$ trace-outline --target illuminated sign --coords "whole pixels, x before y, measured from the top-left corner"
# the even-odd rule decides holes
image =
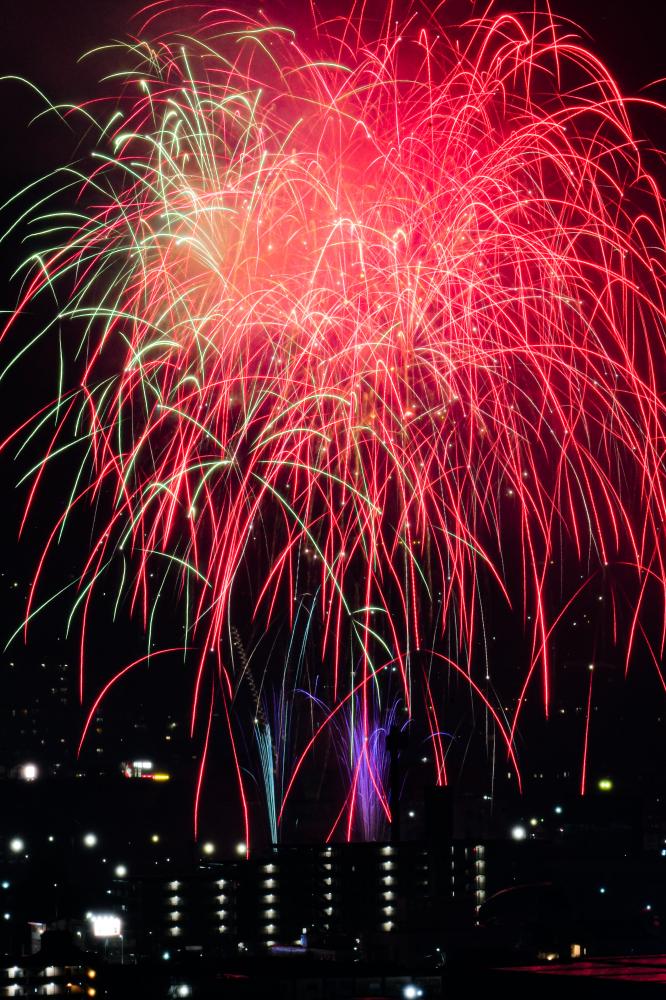
[[[121,919],[117,916],[106,914],[92,914],[90,918],[92,926],[93,936],[98,938],[117,937],[122,935],[122,926]]]

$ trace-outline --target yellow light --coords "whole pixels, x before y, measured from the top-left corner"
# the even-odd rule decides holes
[[[96,970],[92,968],[89,968],[86,973],[87,975],[90,979],[94,979],[96,976]]]
[[[165,772],[157,772],[153,774],[152,779],[154,781],[161,782],[170,781],[170,774]]]
[[[96,989],[93,987],[89,987],[87,991],[87,995],[93,998],[96,994]]]
[[[613,788],[613,781],[609,778],[603,778],[598,781],[598,789],[602,791],[611,791]]]

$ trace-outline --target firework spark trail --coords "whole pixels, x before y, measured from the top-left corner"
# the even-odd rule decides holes
[[[389,784],[389,754],[386,748],[387,736],[398,719],[402,705],[400,700],[391,703],[388,699],[382,708],[386,715],[385,719],[372,718],[371,728],[368,733],[362,712],[354,711],[354,702],[351,698],[347,708],[347,718],[332,719],[332,728],[336,731],[332,743],[340,755],[339,764],[346,777],[349,790],[341,809],[326,838],[327,842],[331,840],[338,826],[346,814],[347,839],[351,839],[352,825],[357,821],[364,840],[381,840],[386,821],[390,821],[390,808],[384,790]],[[327,720],[331,718],[330,709],[321,701],[305,690],[298,693],[312,700]],[[374,702],[370,708],[375,711],[380,707]]]
[[[664,409],[658,380],[664,368],[664,221],[662,196],[631,131],[629,103],[603,65],[548,16],[487,16],[450,31],[415,13],[371,36],[358,16],[316,26],[315,41],[301,42],[292,30],[223,10],[190,9],[196,28],[188,35],[160,34],[160,17],[174,5],[159,3],[146,10],[142,39],[115,51],[124,84],[111,113],[103,100],[81,109],[99,129],[89,168],[68,166],[55,180],[77,196],[69,217],[39,199],[28,219],[35,232],[49,227],[50,248],[27,259],[25,291],[2,336],[9,345],[17,316],[56,288],[63,302],[35,342],[66,323],[70,383],[34,421],[46,444],[31,477],[34,489],[73,447],[82,455],[65,517],[54,527],[31,589],[26,621],[34,614],[41,571],[67,520],[87,504],[105,506],[79,580],[82,698],[86,617],[108,567],[120,562],[131,607],[151,633],[164,578],[177,580],[186,610],[186,639],[196,666],[191,726],[204,711],[203,678],[217,671],[231,742],[236,679],[224,649],[234,588],[251,587],[255,622],[292,621],[303,590],[317,590],[323,626],[319,653],[332,687],[331,718],[353,696],[367,741],[389,662],[396,665],[407,711],[422,703],[435,748],[437,781],[447,780],[440,719],[443,700],[436,668],[421,676],[419,656],[438,600],[440,626],[474,697],[491,712],[510,757],[527,686],[539,682],[546,713],[551,699],[552,561],[562,539],[589,579],[617,564],[633,567],[636,607],[626,651],[628,664],[649,587],[661,593],[660,657],[666,628]],[[511,720],[493,703],[485,658],[477,655],[482,582],[521,619],[532,640],[529,672]],[[519,553],[519,582],[507,571],[503,550],[506,537]],[[356,775],[365,751],[352,721]],[[233,749],[246,818],[242,775]]]

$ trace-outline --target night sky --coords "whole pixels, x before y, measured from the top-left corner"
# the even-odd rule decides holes
[[[558,782],[573,793],[579,780],[583,711],[587,689],[586,663],[595,647],[599,652],[591,742],[590,774],[595,779],[611,773],[623,788],[641,787],[660,794],[666,702],[644,653],[638,653],[625,682],[619,653],[611,653],[593,600],[573,614],[558,648],[559,663],[551,721],[544,725],[542,710],[530,705],[518,742],[524,773],[534,794],[539,793],[539,782]],[[56,101],[80,102],[93,94],[104,58],[76,63],[82,51],[124,35],[137,4],[128,0],[27,0],[4,4],[0,13],[0,62],[5,75],[26,77]],[[133,676],[109,700],[99,741],[94,733],[82,760],[92,762],[99,744],[110,767],[128,755],[150,755],[183,778],[177,789],[187,815],[194,782],[198,742],[190,746],[185,736],[186,708],[192,678],[178,665]],[[48,731],[71,734],[71,744],[62,749],[72,757],[83,716],[75,705],[76,638],[65,640],[61,605],[35,623],[26,649],[20,639],[0,657],[0,679],[13,703],[29,707],[41,698],[35,731],[25,736],[38,750],[45,735],[44,756],[54,753]],[[666,6],[649,0],[553,0],[554,13],[575,19],[588,34],[588,43],[615,73],[624,92],[634,93],[665,75]],[[0,527],[0,637],[6,639],[17,627],[39,545],[63,502],[52,483],[38,500],[24,540],[17,545],[16,536],[25,493],[14,489],[20,466],[2,455],[3,515]],[[38,174],[73,155],[67,130],[48,117],[26,124],[43,107],[41,100],[20,82],[1,81],[3,118],[0,187],[6,197]],[[54,359],[46,352],[39,359],[33,354],[0,391],[0,429],[7,434],[52,391]],[[141,633],[125,622],[118,625],[110,642],[100,620],[90,659],[90,687],[146,648]],[[220,800],[233,794],[227,779],[231,762],[223,737],[213,742],[204,803],[205,821],[216,827]],[[476,791],[487,791],[489,768],[483,737],[461,728],[460,741],[468,747],[458,758],[461,785]],[[23,251],[14,236],[0,246],[1,307],[10,309],[20,288],[6,279]],[[490,615],[490,625],[510,671],[524,652],[512,621]],[[636,112],[637,129],[657,147],[666,148],[666,116],[648,108]],[[418,740],[409,755],[410,793],[415,796],[424,779],[418,767],[424,747]],[[75,560],[64,551],[50,570],[52,580],[71,578]],[[58,711],[48,708],[53,687],[68,694]],[[454,0],[444,6],[453,20],[467,5]],[[1,752],[10,763],[15,752],[4,739]],[[649,92],[666,100],[666,85]],[[308,797],[316,799],[317,788],[313,777]],[[159,641],[171,641],[165,631]],[[665,166],[660,173],[666,187]]]

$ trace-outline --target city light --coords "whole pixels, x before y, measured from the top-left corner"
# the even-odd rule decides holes
[[[515,825],[511,830],[511,837],[513,840],[520,841],[525,840],[527,836],[527,831],[525,827],[521,825]]]
[[[89,918],[92,925],[92,932],[94,937],[101,938],[118,937],[122,935],[122,924],[121,920],[118,916],[110,914],[96,914],[92,913]]]
[[[613,790],[613,781],[609,778],[603,778],[598,781],[597,787],[601,791],[608,792]]]
[[[97,836],[93,833],[86,833],[83,838],[83,843],[86,847],[91,848],[96,846],[98,842]]]
[[[36,764],[32,763],[25,763],[20,770],[20,775],[22,780],[30,782],[36,780],[39,775],[39,770]]]
[[[117,878],[123,878],[127,876],[128,872],[127,867],[123,864],[119,864],[114,868],[114,873]]]
[[[247,852],[247,846],[244,842],[240,842],[236,844],[235,850],[237,854],[241,855],[245,855]]]
[[[22,838],[18,837],[14,837],[9,843],[9,847],[12,852],[17,854],[23,852],[25,848],[25,843]]]
[[[201,850],[205,854],[209,856],[215,853],[215,845],[211,842],[205,842],[202,846]]]

